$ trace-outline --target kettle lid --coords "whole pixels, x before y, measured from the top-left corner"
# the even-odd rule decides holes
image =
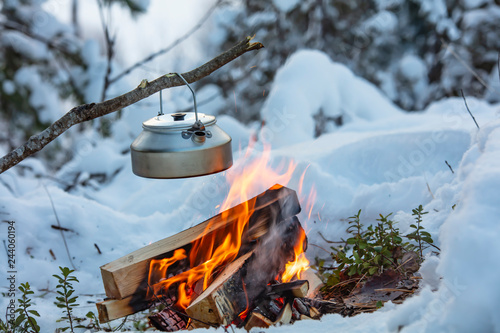
[[[192,127],[196,120],[195,112],[187,112],[185,113],[181,113],[165,114],[156,116],[150,119],[143,122],[143,127],[146,129],[179,130],[186,130]],[[212,115],[207,115],[203,113],[198,113],[198,119],[206,126],[212,125],[216,123],[216,118]]]

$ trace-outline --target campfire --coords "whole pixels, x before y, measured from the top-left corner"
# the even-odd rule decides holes
[[[247,329],[292,323],[304,319],[316,319],[326,313],[337,313],[348,316],[374,311],[388,300],[398,304],[417,290],[419,277],[413,274],[418,268],[418,255],[413,251],[402,252],[401,246],[395,246],[386,259],[393,264],[371,276],[364,274],[349,274],[353,267],[343,267],[334,286],[330,283],[319,292],[322,282],[310,268],[305,253],[308,246],[307,234],[297,216],[301,210],[299,200],[304,203],[304,216],[311,220],[316,193],[313,185],[309,193],[303,190],[307,167],[297,183],[297,192],[281,184],[288,185],[296,166],[293,162],[269,168],[269,150],[265,150],[260,158],[233,167],[225,176],[231,185],[228,195],[220,205],[218,214],[201,223],[179,233],[146,246],[101,267],[102,277],[107,299],[97,304],[100,322],[103,323],[148,309],[156,309],[149,317],[150,324],[163,331],[175,331],[194,328],[227,326],[231,325]],[[274,180],[278,183],[254,197],[247,195],[255,190],[253,184]],[[241,161],[253,160],[247,155]]]
[[[320,313],[304,298],[316,290],[321,282],[314,275],[307,271],[309,263],[304,253],[307,248],[307,236],[296,215],[301,211],[296,192],[282,185],[274,185],[264,193],[226,210],[204,222],[180,233],[147,246],[124,257],[101,267],[106,294],[110,299],[98,304],[100,321],[105,322],[143,310],[154,305],[164,305],[164,309],[150,317],[151,323],[158,328],[167,331],[201,327],[234,325],[248,329],[255,326],[266,327],[278,323],[285,324],[295,320],[315,317]]]
[[[100,322],[106,322],[156,306],[161,310],[150,317],[150,322],[159,329],[169,331],[191,328],[234,325],[248,329],[255,327],[267,327],[277,323],[286,324],[299,319],[318,317],[318,312],[307,299],[319,288],[321,281],[308,270],[309,262],[304,254],[307,248],[307,235],[297,216],[301,209],[296,191],[277,184],[253,198],[248,197],[252,184],[265,175],[281,184],[288,184],[295,169],[293,162],[273,170],[267,167],[270,150],[265,150],[262,156],[241,168],[233,167],[237,172],[227,174],[231,187],[225,201],[219,206],[220,213],[189,229],[140,249],[101,267],[103,282],[108,299],[97,304]],[[310,214],[315,192],[311,192],[305,208]],[[302,190],[304,173],[299,182],[299,194]]]

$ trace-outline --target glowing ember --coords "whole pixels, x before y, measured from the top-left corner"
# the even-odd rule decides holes
[[[293,175],[296,165],[293,161],[281,165],[273,169],[269,165],[271,149],[267,147],[259,157],[254,159],[248,164],[254,147],[249,147],[244,157],[240,159],[244,164],[236,165],[226,173],[227,180],[231,185],[226,199],[220,206],[222,220],[231,221],[237,219],[237,223],[230,223],[227,228],[223,228],[217,232],[210,232],[213,222],[208,224],[204,236],[193,242],[188,257],[184,250],[176,250],[171,258],[151,261],[150,265],[148,297],[161,294],[163,290],[168,290],[173,284],[178,284],[178,299],[177,306],[186,309],[193,298],[208,287],[217,273],[217,269],[236,259],[242,243],[242,236],[247,228],[249,220],[254,210],[256,199],[248,199],[255,191],[259,185],[276,183],[287,185]],[[286,279],[290,279],[302,271],[309,263],[305,257],[302,246],[305,238],[305,232],[295,248],[295,261],[287,265]],[[189,260],[189,270],[168,278],[168,268],[180,260]],[[306,206],[311,214],[315,193],[314,188],[308,196],[308,202]],[[304,178],[305,170],[300,182],[300,189]],[[234,207],[242,202],[245,204]]]

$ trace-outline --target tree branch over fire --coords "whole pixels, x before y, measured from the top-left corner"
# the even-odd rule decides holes
[[[154,94],[163,89],[184,85],[184,83],[176,74],[166,74],[150,82],[143,80],[138,87],[124,94],[109,100],[104,101],[100,103],[93,103],[81,105],[73,108],[42,132],[29,138],[27,142],[9,153],[0,159],[0,174],[19,163],[26,158],[39,151],[56,138],[74,125],[106,115],[122,109]],[[201,66],[188,72],[181,74],[189,84],[203,78],[247,52],[259,49],[265,47],[260,43],[250,43],[253,37],[247,37],[230,49],[224,52]]]

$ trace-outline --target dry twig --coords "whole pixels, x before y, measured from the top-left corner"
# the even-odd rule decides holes
[[[468,112],[472,118],[475,124],[478,129],[480,128],[475,118],[471,112],[467,104],[467,102],[463,91],[461,88],[461,94],[463,98],[466,108]]]

